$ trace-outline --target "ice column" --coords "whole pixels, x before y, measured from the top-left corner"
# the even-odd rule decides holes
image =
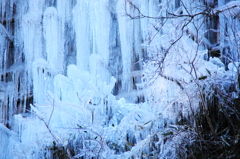
[[[46,41],[47,63],[48,62],[50,66],[55,73],[59,73],[63,72],[63,44],[61,36],[60,38],[59,27],[59,21],[58,14],[56,8],[52,7],[50,7],[45,10],[44,15],[43,25],[44,31],[44,37]]]
[[[23,30],[24,46],[25,58],[28,69],[31,68],[31,64],[33,60],[38,58],[42,57],[42,29],[40,16],[36,14],[29,12],[23,16]]]
[[[123,0],[119,0],[117,4],[117,10],[119,26],[120,39],[121,43],[121,48],[123,65],[122,82],[122,91],[125,92],[129,92],[133,90],[137,89],[136,84],[140,82],[142,66],[142,61],[144,57],[144,49],[142,49],[143,37],[142,24],[144,28],[145,27],[147,27],[145,23],[141,24],[141,21],[138,19],[133,20],[128,16],[126,16],[126,12],[132,16],[134,17],[138,17],[139,13],[130,5]],[[141,4],[136,1],[133,2],[137,7],[141,8]]]
[[[123,79],[122,84],[123,88],[122,89],[126,91],[129,91],[131,86],[130,78],[131,64],[131,55],[132,53],[130,48],[132,48],[132,25],[133,21],[128,21],[128,17],[122,15],[125,15],[125,11],[123,7],[124,6],[124,2],[123,0],[119,0],[117,8],[118,8],[118,14],[119,28],[121,44],[122,57],[123,65]]]
[[[91,6],[91,23],[90,21],[91,26],[93,39],[92,44],[92,48],[93,48],[89,63],[90,67],[90,71],[93,76],[95,76],[99,75],[101,80],[104,81],[109,82],[109,76],[107,68],[108,61],[109,55],[109,37],[110,15],[107,6],[107,0],[104,0],[100,1],[92,2],[90,6]]]
[[[84,0],[76,2],[78,3],[73,10],[73,24],[75,29],[76,35],[77,59],[77,65],[80,70],[85,71],[89,71],[92,76],[95,77],[99,76],[102,81],[106,81],[108,83],[110,78],[108,68],[107,69],[109,54],[109,49],[110,15],[108,8],[108,1],[104,0],[98,1],[91,1]]]
[[[92,41],[90,31],[90,15],[89,4],[90,2],[86,0],[78,0],[76,5],[73,10],[73,25],[75,29],[76,34],[76,38],[77,56],[77,65],[80,70],[84,70],[84,71],[88,70],[89,64],[88,65],[90,53],[92,52],[91,41]]]

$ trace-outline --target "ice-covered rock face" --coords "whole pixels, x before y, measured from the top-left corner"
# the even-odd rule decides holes
[[[38,103],[43,100],[47,90],[54,91],[53,82],[54,76],[58,74],[66,75],[68,69],[68,65],[75,64],[78,68],[80,72],[84,71],[89,73],[95,85],[100,80],[109,84],[112,76],[117,80],[112,92],[115,95],[122,94],[136,89],[136,83],[140,81],[139,77],[135,77],[132,72],[142,70],[141,59],[144,53],[141,46],[143,38],[141,28],[146,27],[146,23],[140,23],[140,20],[134,21],[129,21],[128,17],[124,16],[124,1],[110,1],[104,0],[95,2],[91,1],[62,0],[56,1],[48,0],[26,1],[21,2],[9,1],[1,1],[1,22],[0,26],[1,34],[0,40],[1,40],[0,48],[2,53],[1,59],[1,77],[3,81],[13,83],[8,83],[9,87],[13,87],[11,92],[7,91],[3,97],[6,104],[8,98],[12,108],[12,114],[26,111],[26,104],[30,101]],[[40,98],[40,91],[44,91]],[[18,104],[20,108],[13,108]],[[137,99],[133,97],[132,101]]]
[[[99,123],[106,126],[110,123],[117,125],[125,114],[120,114],[120,117],[113,117],[118,108],[115,95],[122,97],[126,94],[129,96],[128,101],[135,102],[137,98],[137,93],[132,95],[127,93],[136,90],[136,83],[140,81],[140,72],[142,68],[141,60],[144,53],[141,46],[144,32],[146,32],[141,29],[147,26],[145,22],[141,23],[140,20],[130,21],[128,17],[124,16],[124,0],[116,1],[102,0],[98,1],[80,0],[36,0],[14,1],[1,1],[0,47],[1,53],[1,108],[1,122],[10,129],[17,132],[20,141],[27,143],[36,140],[35,135],[39,134],[43,130],[37,130],[29,125],[25,120],[36,120],[36,118],[47,120],[46,124],[51,124],[60,126],[81,124],[85,125]],[[64,107],[64,111],[68,112],[73,117],[67,117],[76,120],[70,124],[68,119],[64,119],[63,115],[54,112],[48,114],[52,107],[48,105],[60,105]],[[27,115],[31,110],[37,115]],[[31,136],[29,130],[34,129],[36,130]],[[34,105],[30,109],[30,103]],[[59,104],[62,102],[67,102],[64,104]]]
[[[160,149],[155,149],[152,143],[161,146],[161,152],[165,155],[162,136],[158,134],[168,124],[173,124],[189,115],[188,107],[184,104],[187,100],[181,84],[190,84],[185,87],[193,92],[197,90],[188,88],[194,86],[191,74],[192,69],[188,62],[194,59],[197,69],[195,76],[208,79],[215,77],[219,78],[238,72],[237,52],[234,52],[232,57],[235,62],[229,63],[228,59],[223,63],[218,57],[209,57],[209,62],[202,59],[205,53],[213,56],[203,48],[220,48],[228,42],[223,37],[219,37],[220,45],[216,47],[204,35],[204,28],[197,33],[191,24],[184,30],[184,34],[179,31],[183,20],[161,20],[157,18],[141,18],[131,19],[126,13],[135,17],[146,15],[150,17],[165,16],[166,11],[187,12],[180,8],[180,1],[159,0],[133,0],[127,2],[124,0],[3,0],[0,3],[0,125],[0,142],[4,146],[0,146],[0,158],[54,158],[56,154],[66,154],[61,157],[71,157],[122,158],[138,157],[151,152],[154,157],[159,157]],[[165,55],[163,51],[173,44],[175,38],[182,36],[178,43],[171,49],[165,59],[163,75],[160,79],[156,67],[160,59]],[[229,33],[228,43],[229,47],[225,47],[225,53],[235,47],[231,40],[233,34]],[[205,4],[214,8],[216,1],[208,0]],[[219,0],[219,8],[213,11],[224,10],[223,1]],[[219,28],[215,27],[209,29],[214,30],[214,38],[219,36],[214,29]],[[223,64],[227,64],[230,71],[226,72]],[[230,89],[231,83],[225,83],[226,89]],[[202,45],[198,46],[196,42],[201,38]],[[197,109],[197,105],[192,104],[193,109]],[[185,3],[188,8],[193,4]],[[227,27],[219,29],[229,31]],[[239,5],[235,2],[228,5]],[[176,83],[177,80],[183,83]],[[164,27],[160,27],[164,23]]]

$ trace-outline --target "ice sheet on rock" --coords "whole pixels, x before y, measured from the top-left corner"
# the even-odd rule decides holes
[[[2,36],[10,40],[11,41],[13,41],[13,37],[1,23],[0,26],[0,32],[1,36]]]
[[[9,146],[11,134],[10,130],[5,127],[1,122],[0,124],[0,141],[1,143],[0,152],[2,152],[1,154],[1,158],[10,158],[12,157],[11,153],[10,153],[11,152],[11,148]],[[4,152],[8,152],[8,153],[4,153]],[[10,149],[10,152],[9,151]]]
[[[9,41],[7,39],[8,36],[10,36],[8,32],[5,27],[1,24],[0,25],[0,50],[2,54],[2,58],[1,56],[0,61],[2,64],[0,67],[1,72],[2,71],[6,71],[6,62],[3,60],[5,59],[7,55],[7,52],[8,48],[7,50],[6,45],[8,45]]]

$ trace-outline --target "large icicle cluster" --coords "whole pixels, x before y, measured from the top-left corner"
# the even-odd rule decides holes
[[[239,32],[233,32],[239,29],[239,1],[233,1],[226,5],[225,1],[219,0],[217,5],[211,1],[204,1],[136,0],[1,0],[0,5],[0,80],[0,151],[0,158],[28,159],[45,158],[172,158],[187,158],[189,154],[181,154],[188,148],[187,144],[195,142],[198,135],[193,129],[198,124],[194,116],[201,112],[199,105],[211,100],[215,87],[219,88],[219,92],[234,99],[238,99],[236,83],[240,82],[236,80],[239,75]],[[210,17],[204,18],[205,14],[200,14],[194,17],[184,15],[200,13],[204,10],[197,6],[202,6],[207,10],[212,8]],[[215,25],[215,21],[224,25]],[[231,18],[225,18],[230,14]]]

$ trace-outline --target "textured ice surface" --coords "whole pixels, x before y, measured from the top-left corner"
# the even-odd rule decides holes
[[[171,11],[177,14],[181,12],[188,13],[183,8],[175,5],[175,1],[171,1],[137,0],[130,1],[140,9],[141,13],[123,0],[32,0],[24,1],[2,0],[0,4],[1,11],[0,15],[0,69],[1,73],[0,92],[0,124],[0,158],[30,159],[43,158],[52,158],[56,148],[65,148],[68,157],[76,158],[80,157],[115,158],[147,157],[151,154],[152,158],[165,158],[170,151],[174,153],[173,144],[188,134],[182,134],[174,137],[171,143],[164,144],[164,138],[161,134],[168,131],[171,126],[176,128],[175,124],[191,114],[188,101],[192,102],[191,109],[197,110],[199,101],[196,84],[203,85],[216,78],[216,84],[223,83],[223,89],[227,91],[231,86],[231,80],[235,79],[238,65],[238,53],[232,48],[239,48],[239,43],[234,43],[234,35],[239,36],[239,32],[233,33],[223,24],[218,30],[228,32],[228,37],[219,36],[220,45],[212,44],[205,36],[207,28],[197,31],[194,25],[190,23],[182,30],[187,18],[180,18],[164,20],[158,19],[159,16],[165,16],[167,11]],[[225,11],[220,17],[220,21],[239,24],[232,18],[224,19],[225,14],[235,16],[239,11],[239,1],[233,1],[225,5],[223,1],[219,0],[219,6],[214,12]],[[226,60],[215,57],[204,58],[210,54],[205,48],[220,48],[220,46],[227,50]],[[155,18],[140,18],[132,19],[126,15],[126,11],[130,14],[137,17],[144,14]],[[186,7],[193,7],[201,2],[186,3]],[[180,35],[181,37],[175,45],[171,46]],[[192,62],[197,69],[193,74]],[[195,25],[200,26],[203,22],[199,20]],[[165,61],[159,65],[159,59],[164,59]],[[213,1],[208,1],[207,5],[212,5]],[[234,7],[226,11],[226,7]],[[228,63],[228,70],[224,69]],[[232,63],[228,62],[230,56]],[[198,13],[198,9],[192,11]],[[160,27],[163,23],[165,27]],[[202,45],[197,45],[197,41]],[[224,78],[227,82],[222,82]]]

